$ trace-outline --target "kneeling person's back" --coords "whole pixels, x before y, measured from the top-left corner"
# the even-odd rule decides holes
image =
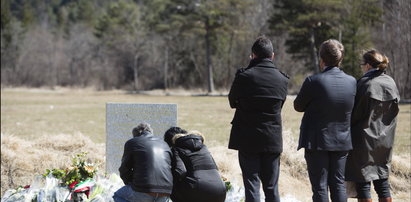
[[[171,169],[171,162],[172,154],[170,149],[166,143],[160,138],[152,134],[152,130],[148,124],[145,126],[141,124],[139,126],[133,129],[133,138],[129,140],[125,143],[121,166],[119,167],[120,176],[126,186],[118,190],[113,197],[116,201],[122,201],[119,198],[129,201],[143,201],[144,198],[152,197],[154,201],[162,201],[155,198],[168,198],[172,191],[173,183],[173,179]]]
[[[123,162],[120,168],[121,177],[129,182],[135,191],[145,192],[166,193],[171,194],[172,185],[171,162],[171,152],[168,146],[162,139],[151,134],[145,134],[134,138],[133,138],[126,142],[125,147],[125,155],[123,157]],[[132,174],[130,173],[130,168],[132,168]]]
[[[203,144],[204,138],[200,133],[191,132],[190,134],[177,134],[172,138],[173,146],[172,150],[173,154],[173,164],[174,186],[171,198],[174,202],[190,202],[194,201],[199,202],[224,202],[226,195],[226,188],[224,183],[222,180],[217,167],[207,147]]]

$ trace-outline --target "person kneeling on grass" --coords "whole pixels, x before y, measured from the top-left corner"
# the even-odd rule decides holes
[[[129,140],[125,143],[121,166],[119,167],[120,176],[125,185],[114,193],[113,198],[115,202],[145,202],[149,201],[154,202],[168,202],[173,186],[173,179],[171,169],[171,162],[172,154],[170,149],[166,143],[159,137],[153,135],[153,131],[149,124],[145,123],[142,123],[133,129],[133,138]]]
[[[171,196],[172,202],[224,202],[226,197],[226,188],[224,183],[222,180],[217,167],[210,153],[204,143],[204,138],[202,134],[197,131],[188,132],[178,127],[172,127],[165,132],[164,139],[171,148],[173,154],[172,165],[172,170],[174,181],[173,190]]]

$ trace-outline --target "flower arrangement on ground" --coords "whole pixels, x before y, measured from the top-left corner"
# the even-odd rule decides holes
[[[94,164],[88,159],[86,158],[87,154],[86,151],[73,156],[71,166],[64,169],[46,169],[46,173],[43,174],[43,178],[37,178],[34,180],[32,185],[22,186],[19,187],[15,190],[8,190],[2,198],[2,202],[5,201],[85,201],[89,196],[91,190],[96,183],[94,179],[96,177],[98,165]],[[45,183],[41,182],[45,179]]]

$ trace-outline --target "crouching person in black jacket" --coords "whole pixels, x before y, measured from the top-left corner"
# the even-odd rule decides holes
[[[172,169],[174,180],[174,184],[171,198],[173,202],[224,202],[226,195],[226,188],[224,183],[221,178],[214,160],[204,143],[204,137],[199,132],[195,131],[187,133],[186,131],[178,127],[173,127],[166,131],[164,138],[171,148],[173,154]]]
[[[124,148],[124,152],[121,165],[119,169],[121,179],[122,179],[125,185],[114,193],[113,199],[117,202],[124,202],[128,201],[133,202],[144,202],[148,201],[157,202],[169,202],[169,196],[172,192],[173,180],[171,169],[171,162],[172,154],[170,149],[166,143],[159,137],[153,135],[153,132],[149,124],[143,123],[137,126],[132,132],[134,137],[126,142]]]

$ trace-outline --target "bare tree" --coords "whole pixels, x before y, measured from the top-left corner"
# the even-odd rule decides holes
[[[374,40],[377,48],[389,57],[390,61],[390,66],[387,71],[394,79],[400,92],[402,99],[411,99],[411,73],[410,69],[411,65],[411,32],[410,34],[411,27],[411,23],[409,19],[411,19],[411,1],[405,0],[389,1],[391,0],[382,0],[382,6],[384,11],[382,23],[375,29]]]

